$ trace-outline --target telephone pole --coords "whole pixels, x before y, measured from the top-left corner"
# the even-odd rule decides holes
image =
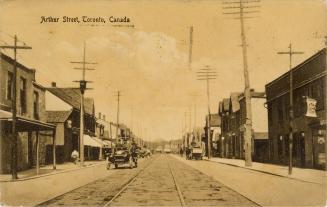
[[[210,80],[215,80],[217,76],[217,74],[215,70],[210,68],[208,65],[206,67],[197,72],[197,80],[204,80],[206,81],[207,91],[207,97],[208,111],[208,115],[206,118],[207,127],[206,125],[207,132],[207,136],[208,154],[208,159],[212,158],[211,157],[211,132],[210,121],[211,117],[210,108],[210,89],[209,84]]]
[[[293,121],[294,117],[293,100],[293,80],[292,61],[292,55],[298,54],[302,54],[305,52],[301,52],[293,51],[292,48],[292,44],[290,43],[288,49],[289,47],[289,50],[284,52],[278,52],[277,54],[283,54],[289,55],[289,90],[290,88],[289,97],[290,102],[289,111],[289,165],[288,172],[290,176],[292,173],[293,158],[292,154],[293,150],[293,129],[294,125]]]
[[[17,150],[18,146],[17,145],[17,127],[16,129],[17,121],[17,93],[17,84],[16,86],[17,78],[17,50],[20,49],[32,49],[32,47],[28,46],[18,46],[17,44],[18,40],[16,34],[14,37],[14,45],[12,46],[7,45],[3,46],[0,46],[1,49],[13,49],[14,51],[13,79],[12,86],[13,93],[12,100],[12,144],[11,165],[11,169],[12,179],[14,180],[18,179],[17,172]]]
[[[77,64],[82,64],[82,68],[73,68],[77,70],[82,70],[82,79],[74,82],[79,82],[81,95],[80,104],[80,138],[79,136],[80,144],[80,160],[81,166],[84,166],[84,121],[84,96],[85,90],[88,90],[92,88],[87,88],[87,82],[93,82],[91,81],[87,81],[85,80],[86,70],[96,70],[92,68],[86,68],[86,65],[93,65],[98,63],[90,62],[86,62],[86,54],[85,56],[86,50],[86,46],[84,41],[83,56],[83,61],[76,62],[72,62],[70,63]]]
[[[193,41],[193,26],[190,26],[190,32],[189,36],[190,34],[189,41],[189,60],[188,62],[190,71],[192,69],[191,64],[192,66],[192,57]]]
[[[245,29],[244,23],[244,19],[254,18],[253,17],[245,16],[245,14],[256,13],[260,11],[254,10],[250,10],[252,9],[260,7],[252,4],[261,1],[259,0],[239,0],[237,1],[224,1],[223,4],[232,6],[227,6],[222,9],[230,9],[235,11],[225,13],[223,14],[240,15],[234,18],[240,20],[242,48],[243,62],[244,74],[244,78],[245,84],[244,93],[246,104],[246,112],[245,135],[245,166],[252,166],[252,116],[251,97],[250,84],[248,68],[247,53],[247,45]]]
[[[120,98],[121,94],[120,91],[117,91],[117,96],[116,94],[117,98],[117,122],[116,135],[116,139],[115,141],[117,147],[118,139],[119,124],[119,117],[120,103]]]

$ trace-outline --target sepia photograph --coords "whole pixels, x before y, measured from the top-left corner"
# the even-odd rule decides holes
[[[42,0],[0,0],[0,206],[37,206],[42,207],[69,206],[183,206],[327,206],[327,95],[327,0],[68,0],[64,1]]]

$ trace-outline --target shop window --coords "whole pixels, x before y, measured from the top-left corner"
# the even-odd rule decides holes
[[[7,81],[6,96],[7,100],[12,100],[13,96],[13,73],[8,71],[7,77]]]
[[[21,112],[22,114],[26,113],[27,109],[26,100],[26,80],[25,78],[21,78],[20,81],[20,102]]]
[[[38,120],[39,118],[39,95],[37,91],[34,91],[33,98],[33,102],[34,114],[34,118]]]

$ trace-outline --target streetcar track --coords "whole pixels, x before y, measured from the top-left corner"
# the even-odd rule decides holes
[[[252,199],[248,197],[242,193],[235,190],[227,185],[223,184],[225,188],[226,188],[238,194],[244,198],[252,202],[256,205],[258,206],[262,206],[262,205]],[[207,175],[201,171],[195,168],[192,168],[200,174],[204,176],[207,176],[212,177],[208,175]],[[171,158],[178,160],[176,158],[172,157]],[[202,199],[205,200],[209,200],[207,199]]]
[[[107,207],[111,205],[113,201],[121,195],[130,185],[131,184],[132,184],[143,171],[151,165],[154,160],[151,160],[148,164],[137,173],[116,193],[108,202],[103,205],[103,207]]]
[[[168,165],[170,170],[170,172],[173,178],[176,189],[178,193],[178,194],[181,204],[182,207],[186,206],[184,198],[179,186],[176,180],[175,176],[169,163],[169,162],[168,160]],[[167,161],[168,159],[166,156]]]

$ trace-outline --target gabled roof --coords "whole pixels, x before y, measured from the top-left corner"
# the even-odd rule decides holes
[[[51,87],[45,89],[47,90],[65,102],[70,105],[74,108],[78,110],[80,110],[80,102],[81,96],[80,89],[76,88],[65,88]],[[84,101],[84,109],[86,114],[93,115],[94,113],[94,100],[91,98],[85,98]]]
[[[224,98],[223,101],[223,112],[229,111],[229,109],[230,99],[228,98]]]
[[[66,121],[69,117],[72,112],[71,110],[67,111],[46,111],[46,114],[47,122],[52,123],[62,123]]]
[[[210,114],[210,127],[220,127],[221,123],[221,116],[220,118],[219,114]],[[208,117],[208,116],[209,115],[205,116]]]
[[[240,110],[239,97],[241,93],[239,92],[235,92],[231,93],[230,97],[230,101],[232,112],[236,112]]]

